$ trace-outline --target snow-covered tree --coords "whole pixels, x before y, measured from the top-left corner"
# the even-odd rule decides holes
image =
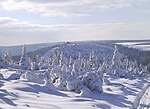
[[[45,83],[43,87],[45,87],[49,90],[47,91],[55,91],[56,93],[56,89],[49,79],[46,78],[44,79]]]
[[[39,68],[38,63],[34,62],[31,62],[31,70],[39,70]]]
[[[119,66],[119,53],[116,45],[115,48],[112,60],[112,66],[117,67]]]
[[[121,73],[120,70],[120,64],[119,53],[117,47],[118,46],[115,46],[114,55],[113,53],[112,63],[110,68],[110,72],[108,72],[112,74],[119,75]]]
[[[66,81],[67,84],[66,85],[67,90],[69,91],[80,92],[82,88],[82,84],[81,80],[74,75],[70,74],[72,75],[69,75]]]
[[[90,70],[94,70],[98,69],[99,66],[98,65],[97,57],[94,52],[93,50],[91,53],[90,51],[89,59],[87,61],[86,65],[86,69]]]
[[[74,61],[70,55],[69,61],[68,70],[68,72],[71,72],[73,68]]]
[[[58,57],[59,65],[60,66],[62,66],[64,63],[64,59],[63,61],[64,56],[63,58],[63,53],[61,52]]]
[[[60,52],[59,51],[55,51],[54,53],[53,51],[52,62],[53,67],[54,67],[58,65],[59,65],[60,56],[59,58],[60,54]]]
[[[3,57],[2,56],[0,51],[0,67],[1,69],[4,65]]]
[[[83,77],[82,81],[84,85],[84,86],[88,87],[91,91],[96,91],[103,92],[103,87],[102,89],[103,84],[103,80],[101,79],[104,77],[101,78],[98,76],[96,72],[90,72],[86,73]]]
[[[39,70],[39,66],[40,60],[39,54],[38,56],[37,54],[31,63],[31,70]]]
[[[133,62],[132,63],[132,67],[131,71],[132,71],[134,75],[139,75],[140,70],[138,64],[136,60]]]
[[[82,86],[81,93],[80,91],[80,96],[83,96],[87,97],[91,94],[91,90],[87,87],[86,86]]]
[[[27,57],[26,50],[26,45],[23,45],[22,52],[19,64],[23,69],[28,69],[29,67],[29,58]]]
[[[61,66],[61,70],[59,74],[57,86],[58,89],[62,90],[66,90],[66,79],[68,78],[69,74],[67,71],[67,66],[64,64],[65,65]]]
[[[11,65],[12,64],[12,60],[8,52],[5,52],[3,58],[3,62],[7,65]]]
[[[125,57],[122,63],[121,67],[127,71],[129,70],[129,65],[130,67],[129,62],[129,61],[127,57]]]
[[[0,62],[3,62],[3,58],[1,52],[0,53]]]
[[[139,72],[139,76],[143,76],[148,77],[150,76],[150,72],[148,70],[147,66],[141,66],[141,71]]]
[[[42,56],[38,64],[38,67],[40,70],[44,69],[48,69],[48,64],[44,58],[43,60]]]
[[[109,65],[105,59],[103,63],[99,65],[98,71],[100,71],[102,73],[107,73],[109,68]]]

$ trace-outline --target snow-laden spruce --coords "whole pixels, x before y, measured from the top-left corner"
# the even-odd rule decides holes
[[[137,61],[129,61],[127,57],[122,58],[117,47],[118,46],[115,46],[114,53],[111,61],[107,60],[103,60],[103,62],[100,62],[97,57],[93,50],[91,52],[88,59],[83,58],[81,53],[79,51],[79,53],[78,57],[74,58],[73,59],[70,55],[69,59],[64,56],[63,52],[55,51],[51,57],[50,56],[48,60],[45,60],[36,55],[34,60],[30,63],[32,72],[26,72],[25,74],[25,78],[31,81],[40,81],[42,80],[38,80],[39,76],[33,72],[36,71],[44,69],[48,69],[46,72],[44,77],[48,79],[53,84],[56,89],[61,90],[65,90],[77,92],[86,92],[85,90],[86,88],[88,93],[89,91],[87,90],[94,91],[103,92],[103,87],[102,89],[103,83],[103,74],[105,73],[124,78],[134,78],[137,76],[143,75],[147,75],[147,72],[146,67],[141,66],[140,69],[137,63]],[[105,84],[111,85],[112,84],[108,81],[110,80],[105,80]]]
[[[6,52],[2,55],[0,51],[0,68],[7,68],[9,66],[13,65],[13,61],[10,56],[8,51]]]
[[[31,81],[37,83],[43,83],[43,82],[46,77],[44,77],[46,76],[42,77],[43,75],[40,74],[40,72],[28,71],[26,72],[20,76],[21,81],[22,80],[26,80]]]
[[[57,90],[61,90],[72,91],[80,93],[82,95],[86,95],[91,92],[93,91],[97,91],[101,93],[103,92],[103,74],[106,73],[109,75],[113,75],[119,78],[135,78],[138,76],[145,76],[149,75],[149,73],[146,66],[139,66],[137,62],[138,61],[132,61],[127,58],[129,57],[121,56],[121,53],[119,53],[119,50],[116,45],[112,56],[112,60],[108,60],[104,58],[103,59],[99,59],[94,51],[90,51],[88,59],[83,57],[81,52],[79,52],[77,57],[71,57],[70,55],[68,59],[63,52],[57,49],[53,51],[53,55],[46,59],[43,58],[38,55],[37,55],[32,59],[28,58],[27,55],[26,51],[26,47],[24,44],[22,51],[22,53],[19,65],[20,70],[23,70],[27,73],[23,73],[20,79],[25,79],[29,81],[37,82],[38,83],[43,83],[48,84],[50,84],[45,86],[47,87],[51,85],[54,86]],[[111,85],[110,81],[105,79],[104,82],[107,85]],[[14,79],[16,78],[14,75]]]
[[[19,64],[20,65],[22,69],[28,69],[29,67],[29,58],[27,57],[26,50],[26,45],[23,45],[22,52]]]
[[[103,91],[103,87],[102,89],[103,81],[103,77],[100,77],[97,73],[93,71],[94,72],[89,72],[84,75],[82,79],[82,81],[83,85],[90,89],[92,91],[104,92]]]
[[[150,76],[149,72],[147,68],[147,66],[138,65],[137,61],[136,60],[134,61],[130,61],[132,60],[128,61],[130,60],[125,56],[121,58],[120,54],[116,45],[115,48],[111,63],[112,64],[106,63],[102,66],[104,66],[102,70],[109,74],[114,75],[118,77],[125,78],[132,78],[141,77],[147,75],[145,76]],[[105,67],[107,66],[109,65],[109,67]]]
[[[64,59],[64,58],[61,52],[59,57],[57,58],[56,54],[53,59],[57,59],[55,60],[53,60],[54,64],[52,64],[50,68],[51,68],[50,73],[53,83],[57,89],[62,90],[66,90],[70,91],[81,92],[83,86],[84,87],[85,87],[91,91],[96,91],[103,92],[102,86],[103,82],[103,74],[99,74],[102,73],[99,71],[95,56],[90,56],[90,60],[88,61],[83,61],[85,60],[81,58],[81,53],[79,53],[79,57],[78,58],[74,60],[70,57],[69,62],[67,62],[65,61],[68,59]],[[66,63],[67,63],[69,64],[67,65]]]

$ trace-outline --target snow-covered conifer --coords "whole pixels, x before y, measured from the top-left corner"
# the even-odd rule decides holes
[[[12,64],[12,60],[8,52],[5,52],[3,58],[3,62],[7,65],[11,65]]]
[[[56,89],[49,79],[46,78],[44,79],[45,83],[43,87],[49,88],[48,89],[48,91],[56,91]]]
[[[37,62],[31,62],[31,70],[39,70],[39,67]]]
[[[3,68],[4,66],[4,62],[3,58],[1,54],[1,51],[0,53],[0,68]]]
[[[41,58],[38,64],[38,68],[41,70],[44,69],[48,69],[48,66],[45,60],[41,57]]]
[[[122,70],[120,68],[120,64],[119,53],[116,45],[115,44],[115,48],[112,60],[112,63],[110,68],[110,72],[111,74],[120,75],[120,73],[123,73],[119,70]]]
[[[119,56],[118,58],[119,53],[116,45],[115,48],[112,60],[112,66],[117,67],[119,66]]]
[[[0,62],[3,62],[3,58],[1,52],[0,53]]]
[[[29,65],[29,59],[27,58],[26,49],[26,45],[23,45],[22,52],[19,64],[23,69],[28,69]]]
[[[149,71],[148,70],[147,66],[141,66],[141,70],[139,74],[139,76],[144,76],[147,77],[145,76],[149,77],[150,75]]]
[[[98,73],[93,72],[89,72],[87,73],[83,76],[83,77],[82,81],[84,85],[90,89],[92,91],[96,91],[103,92],[103,87],[102,89],[103,83],[103,82],[102,78],[98,78],[100,77],[96,74]]]
[[[69,60],[68,71],[68,72],[72,73],[70,72],[72,71],[74,62],[71,56],[70,56]]]
[[[78,79],[75,75],[71,75],[67,78],[66,82],[66,84],[67,82],[66,87],[68,91],[80,92],[82,88],[82,84],[79,78]]]
[[[64,59],[63,61],[64,56],[63,58],[63,53],[61,52],[58,57],[59,65],[60,66],[62,66],[64,63]]]
[[[137,61],[135,60],[133,63],[132,70],[130,70],[134,73],[132,74],[139,75],[140,71]]]
[[[80,96],[83,96],[87,97],[91,94],[91,90],[87,87],[86,86],[82,86],[81,93],[80,91]]]
[[[86,62],[88,62],[88,66],[89,68],[87,69],[91,70],[95,70],[99,68],[98,67],[97,57],[94,52],[93,50],[92,52],[90,52],[89,60]]]

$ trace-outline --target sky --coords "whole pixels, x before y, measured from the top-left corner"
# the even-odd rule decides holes
[[[0,45],[15,45],[35,43],[53,42],[72,41],[99,40],[133,40],[150,39],[150,0],[0,0]]]

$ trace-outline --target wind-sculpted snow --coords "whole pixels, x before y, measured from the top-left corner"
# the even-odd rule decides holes
[[[50,80],[44,80],[44,83],[36,83],[31,81],[25,80],[14,80],[8,81],[4,80],[0,80],[0,84],[2,83],[1,87],[0,88],[0,107],[6,109],[24,109],[28,108],[35,109],[45,109],[49,108],[56,109],[105,109],[109,108],[116,109],[129,109],[133,103],[134,100],[140,91],[141,92],[143,89],[143,84],[149,83],[147,82],[149,81],[142,79],[131,79],[117,78],[110,75],[105,75],[104,73],[104,79],[109,80],[111,84],[109,85],[103,84],[103,89],[104,93],[100,93],[96,91],[92,91],[88,88],[86,87],[82,87],[81,93],[77,93],[65,91],[60,91],[56,89],[55,88],[49,81]]]

